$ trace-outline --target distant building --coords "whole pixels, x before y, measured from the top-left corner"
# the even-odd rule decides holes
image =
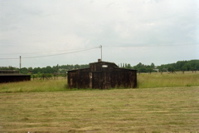
[[[120,68],[114,63],[101,61],[102,60],[98,60],[98,62],[92,63],[89,64],[89,68],[81,69],[74,70],[68,71],[68,84],[70,88],[96,88],[103,89],[119,87],[130,88],[135,88],[137,85],[137,72],[136,70]]]
[[[154,70],[152,71],[159,72],[159,69],[155,68],[156,69],[152,69]]]
[[[31,79],[30,75],[28,75],[20,74],[19,71],[9,70],[0,70],[0,83],[13,82],[25,81],[29,81]]]

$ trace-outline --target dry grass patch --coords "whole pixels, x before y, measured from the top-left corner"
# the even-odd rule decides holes
[[[86,91],[87,90],[58,92],[46,92],[38,93],[40,92],[22,93],[0,93],[0,132],[13,132],[26,133],[29,131],[33,133],[38,133],[47,132],[51,133],[58,132],[102,132],[100,133],[109,132],[130,132],[174,132],[199,132],[199,87],[178,87],[176,88],[131,89],[98,90]]]

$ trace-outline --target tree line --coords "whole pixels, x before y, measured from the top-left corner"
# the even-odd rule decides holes
[[[163,64],[159,66],[155,66],[155,64],[153,63],[149,64],[151,65],[147,65],[140,63],[136,64],[138,65],[133,66],[129,66],[129,64],[124,65],[124,68],[128,68],[135,69],[139,72],[145,73],[158,72],[172,72],[172,73],[176,71],[182,71],[184,73],[186,71],[190,71],[194,72],[199,71],[199,60],[190,60],[188,61],[177,61],[176,63],[164,64]]]
[[[168,64],[164,64],[159,66],[155,66],[154,62],[149,65],[147,65],[140,63],[134,66],[129,65],[131,64],[123,63],[119,64],[118,66],[122,68],[130,69],[134,69],[138,71],[139,73],[143,73],[160,72],[168,72],[183,71],[181,72],[188,71],[199,71],[199,60],[192,60],[188,61],[178,61],[175,63]],[[23,74],[65,74],[66,76],[67,71],[71,70],[87,68],[90,66],[87,64],[80,65],[76,64],[77,65],[55,65],[57,66],[35,67],[36,68],[28,67],[29,68],[24,67],[20,69],[15,67],[10,66],[8,67],[0,67],[0,70],[16,70]]]
[[[50,74],[48,73],[53,74],[66,74],[67,71],[71,70],[80,69],[87,68],[88,66],[87,64],[83,65],[79,65],[77,64],[75,65],[63,65],[59,66],[59,65],[54,66],[50,67],[52,66],[40,67],[36,67],[34,68],[30,67],[26,68],[28,67],[22,67],[21,69],[14,67],[11,66],[7,67],[0,67],[0,70],[14,70],[18,71],[23,74]]]
[[[178,61],[175,63],[167,64],[156,67],[161,71],[170,71],[168,72],[182,71],[184,73],[186,71],[190,71],[194,72],[199,71],[199,60],[192,60],[188,61]]]
[[[190,71],[194,72],[199,71],[199,60],[192,60],[188,61],[178,61],[175,63],[167,64],[163,64],[159,66],[155,66],[154,63],[151,63],[151,65],[145,65],[141,63],[137,64],[137,65],[132,67],[132,68],[137,70],[139,72],[172,72],[172,73],[176,71],[182,71],[184,73],[186,71]]]
[[[151,65],[147,65],[140,63],[136,64],[138,65],[132,66],[130,64],[124,63],[119,64],[118,66],[123,67],[121,68],[133,69],[138,70],[136,71],[144,73],[159,72],[169,72],[182,71],[184,73],[186,71],[190,71],[194,72],[199,71],[199,60],[191,60],[187,61],[177,61],[176,63],[164,64],[163,64],[159,66],[155,66],[155,64],[153,63],[149,64]]]

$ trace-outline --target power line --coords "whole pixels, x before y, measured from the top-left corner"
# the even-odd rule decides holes
[[[4,60],[13,59],[19,59],[17,58],[0,58],[0,60]]]
[[[68,54],[81,52],[86,51],[87,51],[98,48],[100,47],[92,47],[94,48],[85,49],[73,51],[60,53],[56,54],[45,55],[37,56],[23,57],[24,58],[37,58],[46,57],[55,56]]]
[[[198,46],[199,44],[199,43],[164,43],[156,44],[150,43],[152,44],[140,43],[119,43],[119,45],[111,46],[113,45],[109,46],[103,46],[106,47],[111,47],[115,48],[113,47],[118,48],[128,48],[143,47],[174,47],[189,46]]]
[[[86,51],[93,50],[91,49],[101,48],[101,46],[96,47],[90,48],[78,50],[64,52],[62,53],[52,54],[44,55],[36,56],[32,56],[22,57],[25,58],[41,58],[45,57],[56,56],[68,54],[81,52]],[[16,59],[20,59],[18,58],[0,58],[0,60]]]
[[[44,53],[44,51],[39,51],[41,52],[36,51],[34,52],[30,52],[26,53],[28,52],[22,53],[0,53],[0,55],[30,55],[33,54],[31,55],[38,54]],[[51,51],[53,50],[49,51],[49,50],[47,51],[45,50],[45,53],[48,55],[47,53],[51,52],[49,53],[55,53],[60,52],[58,53],[63,52],[77,51],[77,49],[68,49],[71,51],[69,51],[65,49],[66,50],[61,50]],[[81,50],[85,50],[83,49],[78,49]],[[95,48],[94,46],[93,48]],[[96,46],[96,48],[97,48],[97,47]]]

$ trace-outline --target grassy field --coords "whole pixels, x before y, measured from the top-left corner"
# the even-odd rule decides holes
[[[184,87],[199,86],[199,72],[195,73],[189,72],[187,72],[184,74],[181,72],[173,74],[171,73],[162,73],[164,74],[156,73],[151,73],[153,74],[145,73],[137,74],[138,78],[138,88],[148,88],[167,87]],[[65,91],[69,90],[67,87],[67,82],[66,78],[62,78],[64,77],[60,78],[58,79],[60,80],[52,80],[54,79],[48,80],[41,80],[37,79],[32,81],[27,82],[23,82],[4,84],[0,84],[0,93],[3,92],[9,93],[18,92],[48,92],[61,91]]]
[[[163,87],[181,87],[186,86],[184,87],[195,86],[199,86],[199,72],[195,73],[189,72],[185,72],[184,74],[181,72],[178,72],[174,73],[162,73],[164,74],[156,73],[148,74],[144,73],[138,74],[138,87],[141,88],[146,88]]]
[[[48,133],[61,132],[65,133],[82,132],[98,132],[102,133],[129,132],[129,133],[136,132],[142,133],[149,132],[153,133],[172,132],[193,133],[199,132],[199,77],[198,73],[186,73],[184,74],[179,73],[175,74],[138,74],[139,89],[121,89],[99,90],[67,90],[66,79],[52,80],[36,80],[28,82],[13,83],[7,84],[0,84],[0,132],[10,133],[11,132],[25,133],[29,132],[34,133]]]

